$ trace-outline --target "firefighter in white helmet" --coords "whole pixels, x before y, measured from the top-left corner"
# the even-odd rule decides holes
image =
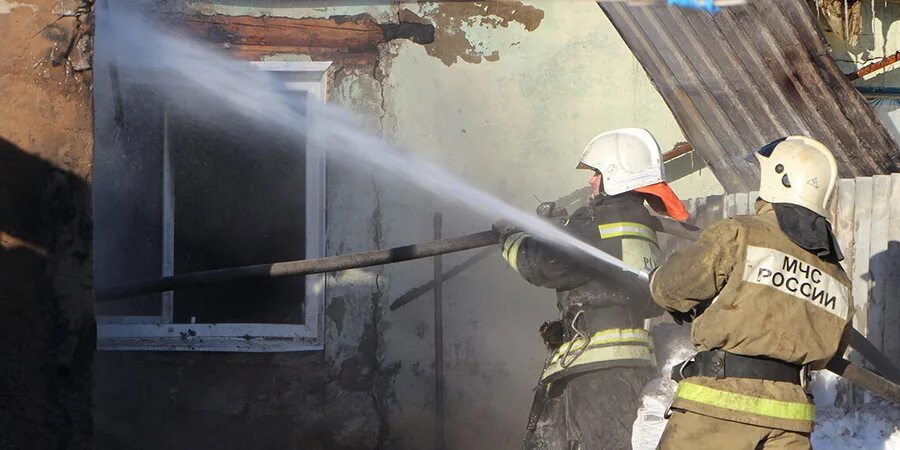
[[[755,153],[760,165],[760,186],[755,215],[724,220],[711,225],[693,245],[676,252],[650,276],[653,299],[679,321],[692,322],[691,338],[699,353],[673,369],[673,377],[680,383],[669,411],[670,418],[660,444],[660,449],[808,449],[816,410],[804,388],[808,371],[819,369],[845,348],[851,312],[850,281],[838,262],[843,258],[826,216],[838,173],[834,157],[822,143],[807,137],[791,136],[771,143]]]
[[[655,361],[649,334],[643,327],[643,319],[662,313],[651,301],[646,284],[527,234],[502,221],[494,225],[500,237],[502,257],[529,283],[556,290],[561,319],[543,324],[540,331],[549,351],[528,421],[528,431],[523,447],[527,449],[616,449],[629,447],[641,389],[654,374]],[[687,219],[686,210],[665,182],[659,146],[648,131],[641,129],[621,129],[601,134],[592,140],[584,151],[577,168],[592,171],[590,182],[593,194],[589,204],[574,212],[562,225],[565,231],[639,269],[649,271],[661,261],[653,217],[645,207],[644,202],[679,220]]]

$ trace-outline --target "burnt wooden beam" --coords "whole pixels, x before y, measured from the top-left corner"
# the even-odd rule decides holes
[[[848,80],[853,81],[894,64],[900,61],[900,52],[896,52],[892,55],[888,56],[877,62],[865,66],[852,73],[848,74]]]
[[[345,16],[335,16],[328,18],[302,18],[211,15],[171,15],[165,21],[200,39],[220,46],[240,59],[260,59],[264,56],[279,53],[305,54],[316,60],[330,60],[342,63],[359,64],[371,64],[377,60],[378,46],[393,39],[407,39],[420,44],[427,44],[434,41],[434,26],[429,24],[406,22],[380,24],[369,15]]]
[[[665,162],[669,161],[694,151],[694,147],[690,143],[684,142],[680,142],[675,144],[671,150],[667,152],[662,155],[662,160]]]
[[[370,18],[300,18],[212,15],[190,15],[181,17],[180,23],[188,30],[210,41],[219,41],[234,45],[240,45],[316,47],[355,49],[374,49],[379,44],[384,42],[383,32],[377,22]]]

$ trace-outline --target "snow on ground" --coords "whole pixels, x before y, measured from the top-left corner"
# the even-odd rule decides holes
[[[812,437],[813,448],[817,450],[840,450],[849,449],[872,450],[900,450],[900,406],[868,395],[864,405],[851,411],[836,406],[838,376],[826,371],[814,372],[810,388],[817,406],[817,422]]]
[[[900,406],[875,397],[867,398],[866,405],[850,410],[836,406],[838,376],[826,371],[813,373],[810,389],[817,406],[817,421],[812,437],[812,442],[814,450],[900,450]],[[655,349],[659,361],[664,361],[660,368],[660,377],[649,382],[642,391],[642,404],[634,425],[632,444],[634,450],[654,450],[665,426],[663,415],[671,401],[677,384],[669,379],[671,367],[689,357],[694,351],[690,344],[688,328],[669,324],[662,324],[653,329]]]
[[[883,401],[877,401],[850,412],[842,408],[817,408],[817,424],[812,436],[813,448],[817,450],[844,450],[848,449],[871,450],[900,450],[900,409],[898,405]]]

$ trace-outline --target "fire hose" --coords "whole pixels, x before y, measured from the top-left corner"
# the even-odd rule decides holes
[[[305,260],[270,263],[180,274],[128,284],[99,289],[96,295],[96,301],[113,301],[158,292],[218,284],[227,282],[297,276],[337,271],[406,261],[489,246],[498,244],[496,234],[490,230],[463,236],[375,251]],[[900,404],[900,370],[857,330],[852,329],[850,345],[878,370],[880,374],[870,371],[837,355],[827,364],[826,369],[883,398]],[[658,216],[661,231],[690,240],[697,240],[698,228]]]
[[[489,246],[497,244],[497,236],[493,231],[488,230],[477,233],[420,244],[416,244],[381,250],[313,259],[253,265],[186,273],[105,288],[97,290],[96,301],[110,301],[159,292],[218,284],[228,282],[298,276],[366,267],[406,261]]]

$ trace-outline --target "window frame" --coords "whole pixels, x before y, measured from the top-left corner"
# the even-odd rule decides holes
[[[180,324],[173,323],[174,300],[172,291],[161,293],[161,315],[97,315],[97,351],[204,351],[227,352],[286,352],[322,350],[324,346],[324,308],[326,288],[326,274],[306,275],[304,324],[234,323],[198,323]],[[326,184],[326,162],[325,149],[315,147],[314,140],[307,139],[306,152],[306,259],[319,258],[325,256]],[[332,62],[307,61],[291,62],[262,61],[249,63],[258,69],[272,73],[283,79],[288,90],[305,92],[307,102],[327,102],[327,72]],[[162,276],[172,275],[174,271],[174,202],[167,125],[168,114],[164,112],[163,171]]]

